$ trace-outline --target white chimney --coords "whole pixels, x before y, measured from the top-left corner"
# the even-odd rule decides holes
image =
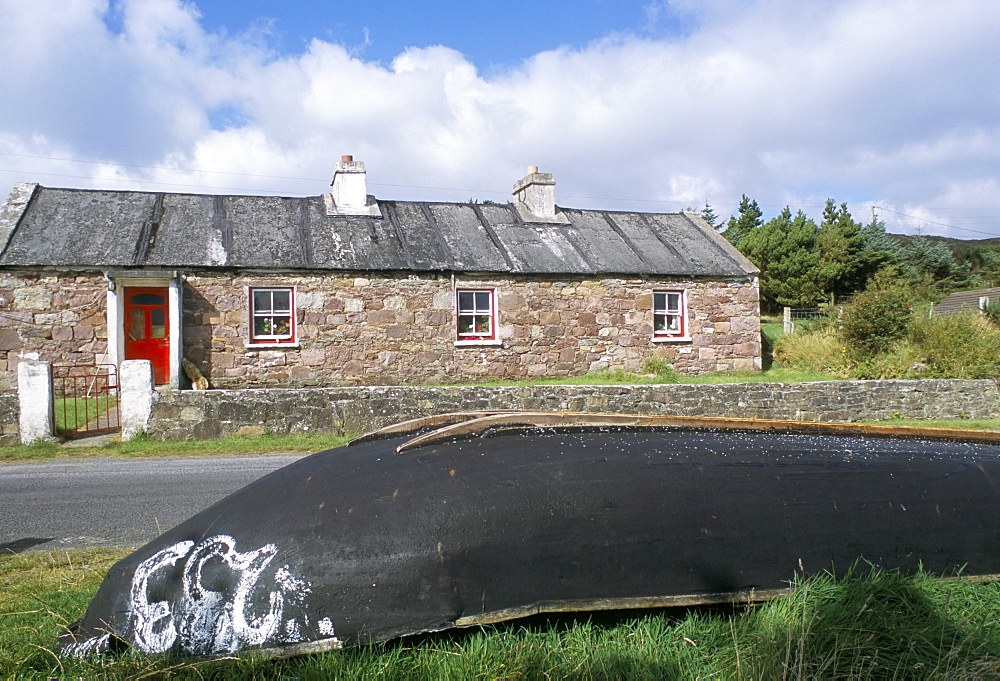
[[[551,173],[540,173],[537,166],[529,166],[525,177],[515,183],[512,191],[515,201],[515,205],[525,222],[555,222],[564,223],[569,222],[564,215],[556,211],[554,196],[555,182]]]
[[[365,162],[354,161],[353,156],[344,155],[338,163],[333,175],[331,194],[326,195],[327,201],[327,213],[341,215],[371,215],[381,217],[381,213],[373,197],[370,203],[367,193]]]

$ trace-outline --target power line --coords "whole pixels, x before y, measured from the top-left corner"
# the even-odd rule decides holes
[[[133,164],[49,156],[0,152],[0,156],[16,158],[55,161],[115,167],[228,176],[316,183],[316,178],[284,176],[239,172]],[[141,185],[154,185],[201,190],[222,191],[257,194],[284,194],[288,192],[269,189],[252,189],[126,178],[97,178],[87,175],[74,175],[63,173],[48,173],[31,171],[33,175],[48,177],[60,177],[93,181],[97,179],[108,182],[124,182]],[[495,190],[381,183],[372,182],[369,186],[390,188],[413,189],[507,196],[508,192]],[[676,199],[648,199],[576,195],[562,195],[568,199],[656,204],[689,204],[692,202]],[[879,206],[872,206],[876,209],[902,217],[941,227],[992,237],[1000,237],[1000,234],[967,228],[917,217]],[[26,171],[0,168],[1,173],[22,174]],[[983,219],[962,217],[957,219]],[[758,204],[766,206],[771,204]]]
[[[879,206],[874,206],[878,210],[890,213],[898,216],[915,220],[928,224],[944,227],[950,229],[959,230],[992,237],[1000,237],[1000,234],[986,232],[969,228],[960,227],[953,225],[926,219],[911,215],[906,214],[890,209]]]

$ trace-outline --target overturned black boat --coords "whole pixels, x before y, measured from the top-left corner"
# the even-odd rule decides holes
[[[583,414],[481,413],[440,415],[383,429],[344,447],[315,454],[264,477],[177,526],[113,566],[84,616],[59,639],[64,654],[81,655],[128,645],[150,654],[225,654],[252,648],[268,654],[296,654],[551,611],[583,611],[746,600],[770,596],[786,587],[796,573],[846,569],[861,558],[884,568],[1000,575],[1000,433],[790,422]]]

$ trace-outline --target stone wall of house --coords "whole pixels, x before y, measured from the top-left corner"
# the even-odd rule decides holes
[[[159,391],[147,429],[151,437],[164,439],[211,438],[234,434],[317,432],[335,434],[360,433],[403,420],[444,412],[491,409],[574,411],[834,421],[860,421],[899,418],[988,418],[1000,416],[1000,391],[994,380],[898,380],[890,381],[848,381],[784,384],[482,387],[381,386],[304,389]]]
[[[103,274],[32,274],[0,272],[0,392],[17,390],[17,365],[22,359],[46,361],[55,364],[91,364],[103,362],[107,351],[107,287]]]
[[[757,280],[725,282],[682,280],[668,281],[631,278],[521,278],[516,280],[428,274],[369,277],[338,275],[227,275],[187,274],[184,290],[184,353],[218,388],[413,384],[467,381],[492,377],[510,379],[581,374],[603,368],[641,371],[647,357],[668,359],[679,374],[759,369],[761,353]],[[249,347],[249,287],[295,286],[298,317],[297,346]],[[496,287],[500,345],[456,346],[455,287]],[[687,293],[691,341],[670,343],[652,342],[652,289],[683,288]]]

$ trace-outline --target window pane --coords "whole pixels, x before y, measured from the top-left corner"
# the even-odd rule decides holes
[[[653,297],[653,301],[654,310],[659,311],[663,311],[666,306],[666,294],[661,292],[654,292]]]
[[[150,338],[163,338],[167,336],[166,332],[165,321],[166,315],[164,310],[159,308],[150,309]]]
[[[489,292],[481,291],[479,292],[475,292],[475,296],[476,312],[488,312],[490,308],[490,296]]]
[[[473,333],[474,317],[470,316],[463,315],[459,317],[459,333],[464,335]]]
[[[269,312],[271,309],[271,292],[264,290],[255,290],[253,293],[253,304],[254,312]]]
[[[474,316],[475,330],[476,334],[489,334],[490,318],[488,315],[478,315]]]
[[[272,318],[272,335],[279,336],[289,336],[291,329],[291,322],[290,317],[282,315],[277,315]]]
[[[272,294],[272,309],[276,312],[286,312],[290,311],[290,302],[291,298],[290,291],[286,290],[276,290],[271,292]]]
[[[165,296],[151,293],[143,293],[130,296],[130,304],[135,305],[166,305],[166,301]]]
[[[474,296],[473,292],[467,291],[460,291],[458,295],[458,305],[460,311],[472,311],[474,308]]]
[[[673,292],[673,293],[666,293],[667,303],[667,310],[674,313],[679,312],[681,305],[681,297],[680,293]]]
[[[146,311],[141,308],[133,308],[130,313],[129,328],[129,337],[132,341],[146,338],[145,327]]]

